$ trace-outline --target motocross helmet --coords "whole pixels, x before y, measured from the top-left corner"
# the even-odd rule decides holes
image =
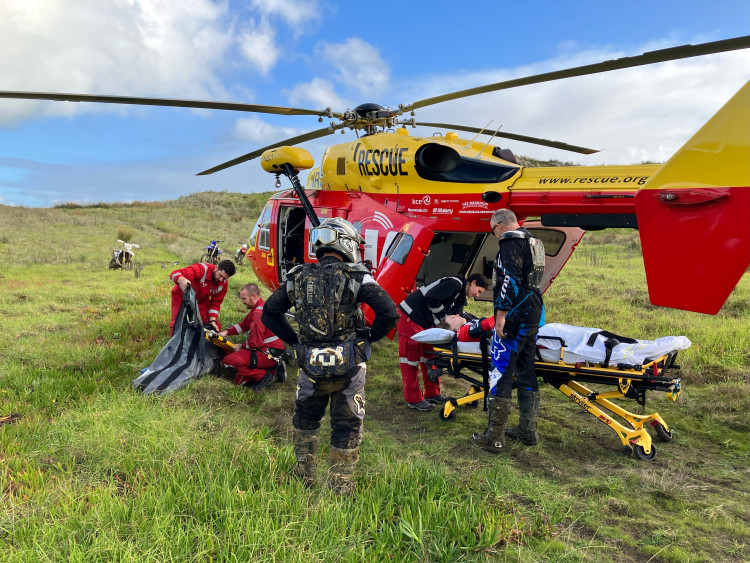
[[[339,217],[324,219],[319,226],[311,229],[310,234],[310,239],[313,251],[319,260],[325,252],[335,252],[341,255],[345,262],[354,263],[361,261],[360,245],[364,243],[364,240],[351,223]]]

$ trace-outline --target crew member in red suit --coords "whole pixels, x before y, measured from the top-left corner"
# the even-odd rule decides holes
[[[253,283],[248,283],[240,290],[239,295],[241,301],[249,311],[244,320],[219,333],[223,337],[248,333],[248,340],[242,344],[240,349],[225,356],[222,361],[225,367],[235,374],[234,383],[250,387],[257,391],[261,391],[275,379],[283,383],[285,372],[283,364],[279,364],[273,359],[268,357],[267,350],[271,348],[284,350],[284,343],[262,323],[261,319],[264,302],[260,295],[260,291],[257,285]]]
[[[220,308],[228,287],[228,278],[235,274],[235,267],[233,262],[229,260],[222,260],[218,265],[198,263],[173,271],[170,275],[170,280],[175,283],[172,293],[170,332],[171,337],[176,317],[183,299],[183,292],[191,284],[196,294],[196,299],[203,325],[212,325],[218,332],[221,328],[218,319]]]
[[[444,277],[409,294],[400,304],[401,316],[397,325],[399,349],[399,360],[403,383],[403,391],[408,407],[421,411],[431,411],[435,405],[447,402],[450,398],[440,393],[440,381],[431,381],[428,376],[424,353],[431,349],[430,345],[413,340],[411,336],[425,329],[441,325],[445,328],[456,329],[461,325],[453,324],[457,315],[467,321],[472,320],[474,316],[463,311],[468,299],[475,299],[487,289],[489,282],[482,274],[475,273],[465,279],[461,277]],[[424,395],[421,389],[418,378],[420,368],[424,385]]]

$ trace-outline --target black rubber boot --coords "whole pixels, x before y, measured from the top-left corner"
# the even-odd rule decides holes
[[[519,440],[526,445],[532,446],[538,443],[537,425],[540,394],[539,392],[518,389],[519,423],[518,427],[507,429],[504,434],[509,438]]]
[[[494,453],[499,453],[503,451],[505,446],[505,428],[507,420],[511,407],[511,399],[489,396],[487,400],[488,404],[488,425],[484,432],[480,434],[473,434],[471,440],[473,444],[487,451]]]

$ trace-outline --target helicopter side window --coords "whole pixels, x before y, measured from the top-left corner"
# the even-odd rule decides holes
[[[413,245],[413,238],[411,235],[404,233],[399,233],[394,239],[388,249],[386,257],[399,264],[404,264]]]
[[[540,229],[528,228],[529,232],[534,236],[538,238],[543,242],[546,255],[554,257],[558,254],[566,240],[566,236],[564,232],[550,229]]]
[[[272,205],[270,202],[265,207],[258,222],[258,247],[266,250],[270,249],[270,229]],[[251,243],[253,242],[251,237]]]

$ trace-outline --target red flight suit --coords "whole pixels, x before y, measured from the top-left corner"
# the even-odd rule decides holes
[[[226,365],[238,369],[234,381],[235,385],[252,384],[257,383],[264,377],[266,370],[275,368],[278,364],[274,359],[268,358],[264,352],[269,348],[284,349],[284,343],[261,322],[264,301],[261,297],[255,305],[241,322],[232,326],[227,329],[227,336],[249,333],[248,340],[242,344],[240,349],[225,356],[221,361]],[[255,366],[251,368],[253,359],[255,355]]]
[[[173,271],[170,275],[170,280],[175,283],[172,291],[170,333],[172,335],[175,320],[183,299],[183,291],[175,281],[181,276],[189,280],[196,294],[196,299],[203,324],[207,324],[214,320],[218,322],[218,318],[221,306],[228,287],[227,281],[217,283],[213,281],[213,273],[217,266],[212,264],[198,263]]]

